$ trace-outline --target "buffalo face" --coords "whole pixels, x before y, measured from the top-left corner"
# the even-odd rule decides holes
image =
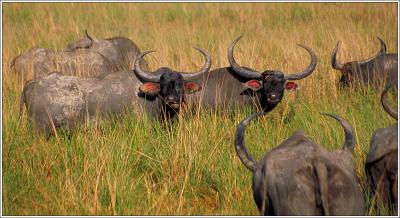
[[[354,75],[352,63],[348,63],[344,64],[341,70],[342,74],[342,76],[340,78],[340,83],[344,85],[349,86],[352,82],[353,81],[352,78],[353,78],[352,75]]]
[[[205,73],[208,72],[211,66],[211,60],[209,55],[201,49],[195,48],[197,50],[205,56],[205,63],[202,69],[196,72],[187,73],[174,71],[165,67],[160,68],[152,73],[146,71],[140,68],[140,63],[145,55],[154,51],[143,52],[137,59],[136,58],[134,71],[136,76],[144,83],[139,88],[140,92],[150,97],[149,100],[154,100],[157,96],[161,101],[163,106],[166,110],[166,112],[173,112],[173,114],[180,111],[181,106],[185,101],[185,94],[191,94],[201,90],[201,85],[191,81],[197,79]]]
[[[238,76],[242,78],[246,81],[243,85],[247,90],[241,94],[249,94],[253,92],[257,92],[261,99],[261,106],[264,111],[269,111],[273,109],[281,100],[283,96],[285,88],[292,91],[297,89],[297,85],[293,82],[288,82],[286,81],[298,80],[302,79],[310,75],[315,69],[317,63],[317,59],[316,55],[311,48],[303,45],[298,45],[305,49],[309,54],[311,58],[311,61],[308,67],[302,71],[292,74],[287,74],[279,71],[275,71],[267,70],[261,73],[257,71],[253,70],[249,68],[240,66],[236,61],[233,55],[233,50],[236,44],[242,37],[242,35],[232,43],[228,49],[228,60],[232,69]]]
[[[266,101],[267,104],[275,105],[281,102],[285,89],[292,91],[296,90],[297,86],[294,82],[288,82],[285,78],[283,73],[274,71],[264,71],[261,75],[260,80],[251,80],[245,83],[244,86],[249,89],[253,91],[257,91],[260,95],[262,101]]]
[[[153,97],[158,97],[161,101],[164,106],[175,111],[179,111],[181,106],[185,101],[185,94],[189,94],[197,92],[202,88],[197,83],[185,81],[183,77],[180,73],[175,72],[168,68],[161,68],[156,71],[156,74],[161,74],[159,83],[151,82],[146,82],[140,86],[140,91],[148,96]]]
[[[181,103],[185,102],[184,95],[184,83],[182,75],[178,73],[168,72],[167,73],[163,73],[160,78],[160,97],[167,107],[168,106],[175,110],[179,110]]]
[[[265,97],[267,102],[271,104],[278,104],[282,99],[284,93],[286,80],[283,75],[284,74],[271,71],[266,71],[262,73],[263,88],[262,93],[263,91],[263,96]]]

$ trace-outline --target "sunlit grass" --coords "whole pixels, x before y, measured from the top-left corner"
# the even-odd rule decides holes
[[[156,121],[129,113],[121,117],[104,120],[102,124],[82,125],[71,134],[59,132],[57,137],[46,138],[37,134],[24,115],[22,125],[18,127],[19,96],[24,84],[8,69],[12,59],[29,48],[38,46],[61,51],[70,42],[82,37],[85,29],[98,38],[106,38],[118,35],[129,37],[138,45],[141,51],[158,50],[147,58],[151,69],[166,66],[182,71],[193,71],[202,65],[203,59],[192,47],[201,47],[212,55],[212,69],[227,66],[226,49],[237,36],[244,34],[234,53],[239,64],[260,70],[275,69],[290,73],[303,70],[309,63],[309,55],[295,44],[300,43],[312,47],[318,56],[317,70],[310,77],[298,82],[301,88],[298,92],[287,92],[281,104],[267,116],[252,123],[246,131],[246,142],[253,156],[258,159],[298,129],[302,130],[318,143],[330,149],[339,149],[344,139],[340,125],[335,121],[318,113],[322,111],[336,113],[350,122],[355,129],[358,142],[354,154],[358,176],[365,191],[368,215],[387,215],[383,208],[373,209],[374,199],[367,190],[364,164],[371,136],[376,129],[395,123],[384,111],[380,103],[380,94],[372,90],[355,91],[351,89],[340,89],[337,85],[339,74],[330,67],[330,54],[338,40],[343,40],[337,57],[342,62],[370,57],[379,50],[378,36],[384,39],[390,52],[397,52],[397,5],[393,3],[334,3],[315,4],[305,3],[255,3],[251,4],[213,3],[157,4],[131,3],[75,3],[71,4],[25,3],[3,3],[3,91],[2,113],[3,214],[8,215],[258,215],[251,193],[251,174],[240,162],[233,147],[233,137],[237,124],[254,110],[250,108],[233,108],[231,112],[218,113],[209,111],[185,114],[168,129]],[[394,95],[390,100],[392,107],[398,107]]]

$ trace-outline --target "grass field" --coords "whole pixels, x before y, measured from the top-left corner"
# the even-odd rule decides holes
[[[192,47],[201,47],[212,55],[212,69],[228,65],[226,51],[229,45],[238,35],[245,34],[235,50],[235,56],[241,65],[259,69],[278,69],[285,72],[297,72],[309,65],[309,56],[295,44],[300,43],[310,46],[318,55],[317,69],[311,76],[298,82],[301,87],[300,91],[293,93],[287,92],[281,104],[267,116],[249,126],[246,132],[246,142],[251,153],[259,160],[266,152],[288,137],[297,129],[301,129],[315,141],[330,149],[339,149],[345,138],[340,125],[332,119],[319,115],[321,111],[336,113],[350,122],[355,129],[357,142],[354,154],[360,184],[365,193],[366,215],[388,215],[381,206],[374,210],[375,200],[368,191],[364,169],[364,164],[371,136],[376,129],[388,126],[396,122],[386,114],[380,103],[380,93],[370,90],[339,89],[337,84],[340,74],[330,67],[330,55],[338,40],[343,40],[337,57],[342,62],[368,58],[379,50],[378,36],[384,39],[390,53],[397,52],[397,3],[264,3],[172,3],[168,4],[150,3],[3,3],[2,100],[2,199],[3,215],[258,215],[251,193],[251,174],[240,162],[234,149],[233,138],[237,124],[254,110],[247,108],[236,109],[232,112],[218,113],[210,111],[182,116],[171,128],[163,128],[158,122],[129,113],[99,125],[82,126],[70,137],[62,133],[48,139],[37,134],[25,119],[18,128],[19,97],[23,84],[9,68],[12,59],[29,48],[38,47],[61,50],[70,42],[82,37],[85,29],[98,38],[106,38],[119,35],[128,37],[136,43],[142,51],[158,50],[147,58],[150,68],[165,66],[184,71],[198,69],[204,61]],[[397,95],[390,95],[391,105],[397,109]]]

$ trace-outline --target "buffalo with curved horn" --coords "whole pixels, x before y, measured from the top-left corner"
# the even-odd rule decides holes
[[[283,96],[285,88],[291,91],[297,89],[297,84],[288,81],[304,79],[314,71],[317,64],[317,57],[310,47],[302,45],[298,45],[307,51],[311,57],[311,61],[308,67],[301,72],[290,74],[275,70],[268,70],[261,72],[256,71],[246,67],[241,67],[235,60],[233,54],[233,50],[236,44],[243,36],[239,36],[230,46],[228,50],[228,59],[231,67],[219,68],[212,71],[203,80],[205,86],[203,104],[209,107],[218,107],[232,105],[232,104],[249,105],[259,104],[263,110],[267,112],[272,110],[275,106],[279,104]]]
[[[246,127],[252,119],[267,113],[265,112],[259,112],[253,114],[242,121],[237,128],[235,138],[235,146],[237,154],[244,165],[248,169],[253,172],[253,181],[252,185],[253,195],[256,204],[261,215],[273,215],[284,216],[301,215],[305,216],[310,215],[318,216],[323,215],[364,215],[364,200],[362,192],[357,181],[352,153],[355,143],[354,135],[350,124],[338,116],[333,114],[325,114],[339,121],[344,130],[345,136],[345,142],[340,150],[329,151],[316,143],[309,138],[301,131],[297,131],[290,137],[274,148],[269,152],[259,161],[254,160],[247,150],[244,140],[244,132]]]
[[[28,116],[42,132],[52,133],[56,129],[61,128],[72,129],[78,124],[84,121],[92,121],[107,115],[114,115],[123,113],[126,109],[135,111],[140,114],[143,112],[148,114],[152,117],[169,119],[177,115],[185,102],[186,95],[197,92],[201,89],[201,84],[191,81],[201,76],[209,70],[211,66],[211,57],[201,49],[195,48],[204,55],[206,60],[204,66],[198,72],[186,73],[175,71],[165,67],[160,68],[153,73],[147,72],[141,68],[140,63],[145,55],[151,52],[145,52],[139,56],[135,63],[134,70],[128,70],[108,75],[103,78],[83,78],[72,76],[66,76],[58,72],[51,73],[41,78],[29,81],[25,84],[20,100],[20,119],[22,114],[24,103],[28,112]]]
[[[340,83],[346,85],[359,86],[363,84],[368,85],[376,89],[385,84],[389,81],[398,81],[397,71],[398,72],[398,53],[388,54],[386,52],[387,48],[385,43],[381,38],[377,37],[380,42],[381,48],[379,52],[374,56],[365,60],[361,61],[354,61],[348,62],[344,64],[340,64],[337,60],[337,52],[340,42],[338,42],[332,53],[331,60],[332,66],[333,68],[342,72],[342,75],[340,79]]]
[[[385,206],[395,213],[397,212],[398,194],[398,188],[397,184],[398,178],[398,123],[397,123],[388,127],[379,129],[372,135],[370,150],[367,156],[365,167],[366,174],[372,191],[378,202],[382,202]],[[397,113],[388,105],[387,94],[388,90],[394,86],[393,82],[386,87],[381,96],[381,102],[386,112],[395,119],[397,120]]]
[[[89,35],[86,29],[85,32],[85,37],[69,44],[65,50],[70,52],[80,50],[92,51],[97,52],[103,55],[104,57],[112,62],[116,68],[120,70],[131,69],[133,68],[132,64],[140,54],[140,50],[136,44],[128,38],[119,36],[105,39],[99,39]],[[146,61],[141,61],[141,68],[147,69],[148,67]]]
[[[193,48],[195,49],[205,56],[205,62],[203,67],[198,72],[182,72],[171,70],[170,68],[164,67],[158,69],[154,72],[147,72],[141,68],[140,64],[144,56],[154,51],[145,52],[140,55],[135,62],[134,71],[139,80],[144,83],[139,88],[140,92],[140,96],[149,100],[153,100],[157,97],[161,101],[157,104],[161,104],[161,108],[165,109],[165,115],[172,116],[180,110],[182,103],[185,103],[186,97],[185,99],[186,94],[191,94],[201,90],[201,83],[196,83],[195,81],[202,77],[203,74],[208,73],[211,66],[211,58],[206,52],[198,48]]]

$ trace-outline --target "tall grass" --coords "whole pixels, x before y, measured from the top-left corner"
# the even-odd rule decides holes
[[[2,117],[3,215],[234,215],[258,215],[251,193],[251,174],[240,162],[233,147],[233,137],[237,124],[254,110],[250,108],[234,108],[229,112],[220,113],[209,111],[185,114],[168,129],[150,118],[136,116],[131,112],[96,125],[81,126],[72,134],[59,133],[57,137],[46,138],[36,133],[26,118],[18,128],[19,95],[23,85],[9,68],[12,59],[29,48],[38,46],[61,51],[70,42],[82,37],[85,29],[98,38],[105,38],[119,35],[130,37],[143,51],[155,49],[159,51],[147,58],[151,69],[166,66],[183,71],[198,69],[204,61],[192,47],[199,46],[212,54],[213,68],[228,66],[226,51],[232,40],[241,34],[245,36],[236,47],[235,56],[240,64],[260,70],[274,68],[288,73],[303,70],[309,63],[309,55],[295,43],[302,43],[314,49],[318,56],[317,70],[311,76],[298,82],[301,87],[299,92],[287,92],[281,104],[267,116],[251,124],[246,131],[246,142],[252,154],[258,159],[299,128],[318,143],[330,149],[339,149],[344,139],[340,125],[330,118],[319,115],[321,111],[336,113],[350,122],[355,129],[357,140],[354,156],[360,184],[365,193],[368,215],[388,215],[382,206],[374,207],[375,202],[368,190],[364,169],[364,164],[371,136],[375,130],[395,123],[380,106],[380,93],[370,90],[340,89],[337,85],[339,74],[330,67],[330,54],[338,39],[343,41],[338,56],[340,62],[367,58],[379,51],[378,35],[384,39],[390,52],[397,52],[397,5],[393,3],[229,3],[173,3],[167,4],[138,3],[3,3],[3,64]],[[398,107],[393,95],[390,100],[392,107]]]

